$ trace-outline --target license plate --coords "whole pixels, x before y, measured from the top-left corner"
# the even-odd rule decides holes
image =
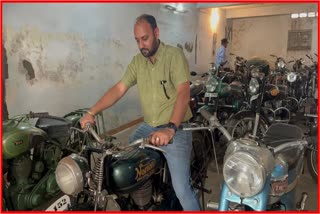
[[[211,98],[212,97],[216,97],[219,95],[216,93],[205,93],[205,97]]]
[[[69,205],[71,205],[70,197],[68,195],[64,195],[57,200],[49,207],[45,210],[48,211],[63,211],[67,210]]]
[[[285,178],[281,180],[271,181],[272,195],[280,195],[284,194],[288,185],[288,177],[286,176]]]

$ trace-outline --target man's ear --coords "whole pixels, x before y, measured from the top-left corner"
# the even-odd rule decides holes
[[[154,31],[156,38],[157,39],[159,39],[159,28],[157,26]]]

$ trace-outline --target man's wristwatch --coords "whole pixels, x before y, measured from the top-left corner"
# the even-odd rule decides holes
[[[178,128],[174,123],[170,122],[167,124],[167,128],[173,129],[175,132],[176,133],[178,129]]]

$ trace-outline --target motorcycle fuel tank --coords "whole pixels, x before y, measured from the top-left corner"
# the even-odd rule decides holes
[[[144,183],[148,178],[156,172],[161,166],[161,159],[164,158],[161,153],[158,152],[151,149],[138,149],[122,155],[113,161],[109,169],[110,183],[114,191],[124,193],[128,193],[134,190]]]
[[[30,150],[32,141],[35,136],[42,136],[44,137],[44,139],[47,134],[42,130],[33,126],[28,123],[24,122],[20,122],[13,120],[3,121],[3,130],[2,147],[3,159],[8,159],[16,157],[29,150]]]

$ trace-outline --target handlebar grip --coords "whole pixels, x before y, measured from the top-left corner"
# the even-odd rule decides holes
[[[201,110],[200,108],[200,113],[206,120],[210,121],[210,120],[213,115],[206,110],[202,108]]]

